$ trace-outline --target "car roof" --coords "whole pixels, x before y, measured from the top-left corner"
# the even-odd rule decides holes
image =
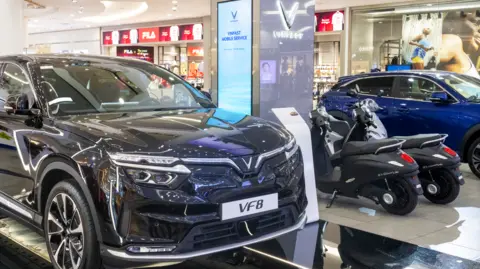
[[[429,77],[434,78],[438,75],[447,75],[451,74],[458,75],[458,73],[450,72],[446,71],[430,70],[409,70],[407,71],[396,71],[378,72],[366,73],[354,75],[340,77],[340,81],[346,80],[350,80],[360,78],[374,77],[378,76],[395,75],[400,75],[400,76],[404,75],[406,76],[411,75],[415,75]]]
[[[78,54],[27,54],[29,55],[21,54],[17,54],[15,55],[8,55],[0,57],[0,61],[6,61],[4,60],[15,61],[23,61],[46,62],[69,61],[94,61],[111,62],[120,63],[131,62],[149,63],[149,62],[137,59],[128,58],[122,57],[116,57],[100,55]]]

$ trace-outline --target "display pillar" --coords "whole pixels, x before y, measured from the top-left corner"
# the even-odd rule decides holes
[[[203,29],[204,33],[203,37],[204,43],[203,42],[204,50],[204,71],[203,69],[204,75],[204,90],[207,91],[211,89],[211,54],[212,56],[211,47],[212,39],[211,26],[211,20],[210,16],[207,16],[202,18],[203,24]]]
[[[220,108],[250,114],[274,121],[278,121],[271,108],[294,107],[306,121],[312,106],[313,74],[314,28],[315,5],[314,1],[304,0],[249,0],[225,1],[213,0],[211,8],[212,30],[212,91],[214,99]]]
[[[349,74],[351,58],[350,48],[350,44],[351,32],[350,33],[351,10],[348,6],[344,11],[344,30],[342,34],[341,41],[341,62],[340,66],[341,68],[340,72],[341,76],[345,76]]]
[[[15,0],[2,0],[2,7],[0,10],[0,24],[2,27],[2,36],[6,37],[0,44],[0,55],[17,54],[23,53],[24,49],[26,46],[25,32],[27,27],[23,12],[23,1]]]
[[[314,53],[314,31],[315,1],[305,0],[242,0],[228,1],[212,0],[211,12],[212,28],[212,63],[212,96],[219,108],[256,116],[283,124],[295,137],[303,152],[308,203],[307,210],[308,223],[319,220],[316,192],[312,150],[308,115],[312,108]]]

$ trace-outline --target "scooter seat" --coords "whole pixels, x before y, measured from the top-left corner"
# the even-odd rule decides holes
[[[358,155],[375,154],[380,148],[382,152],[388,152],[395,151],[398,147],[387,147],[392,146],[400,142],[396,139],[381,139],[383,140],[363,141],[352,141],[345,143],[342,149],[341,153],[341,157]]]
[[[406,149],[419,148],[423,145],[427,145],[428,144],[432,145],[436,145],[440,143],[443,136],[439,134],[418,134],[420,135],[408,136],[398,136],[392,137],[392,139],[405,140],[405,143],[402,144],[402,149]],[[434,143],[427,143],[431,141],[434,141]]]

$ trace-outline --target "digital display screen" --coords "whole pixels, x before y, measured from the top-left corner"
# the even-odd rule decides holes
[[[251,115],[252,111],[252,0],[235,0],[237,1],[219,2],[217,8],[218,16],[218,56],[218,107],[235,112]]]
[[[412,69],[411,65],[387,65],[386,67],[386,71],[399,71],[410,70]]]

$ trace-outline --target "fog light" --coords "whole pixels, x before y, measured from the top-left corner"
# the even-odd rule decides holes
[[[157,246],[153,247],[139,246],[129,246],[128,248],[127,246],[127,251],[134,253],[160,253],[171,252],[177,247],[173,246]]]

